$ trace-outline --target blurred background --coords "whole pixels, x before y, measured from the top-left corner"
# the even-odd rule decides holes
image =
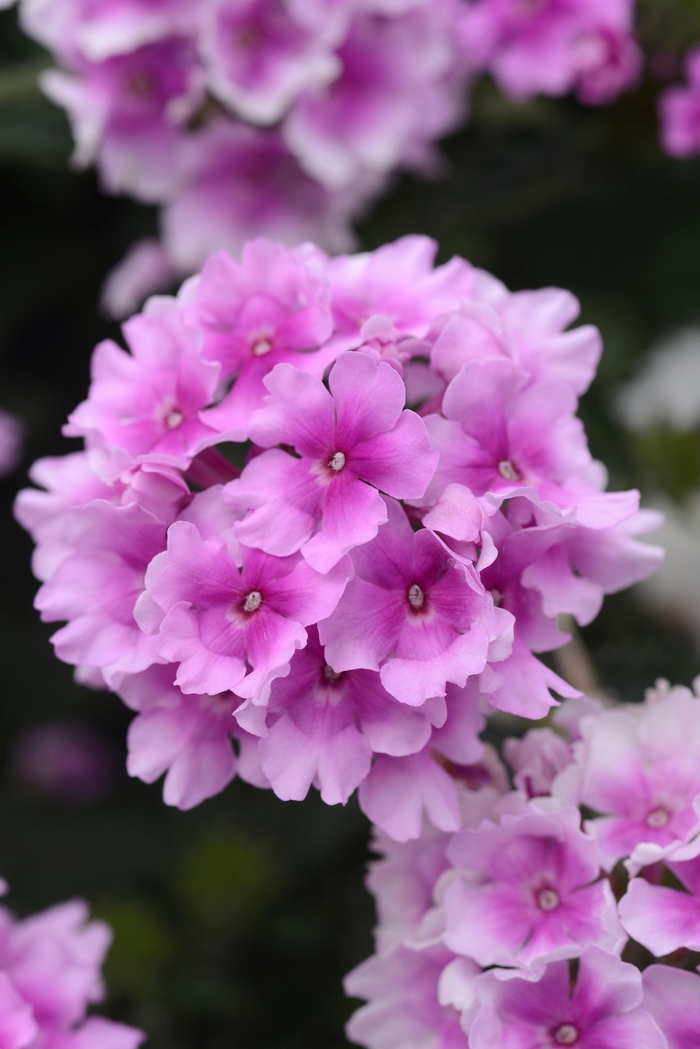
[[[28,427],[23,462],[14,475],[0,482],[0,870],[14,888],[9,903],[21,914],[79,894],[115,927],[116,941],[106,967],[109,1015],[146,1029],[152,1049],[213,1049],[234,1045],[247,1049],[330,1049],[343,1043],[343,1024],[353,1007],[342,995],[340,977],[370,952],[373,914],[361,880],[367,858],[365,822],[352,802],[344,811],[330,810],[313,795],[303,804],[287,803],[239,782],[188,814],[166,809],[159,788],[129,780],[123,770],[128,712],[117,698],[76,686],[70,668],[56,661],[32,603],[36,585],[30,573],[31,542],[11,517],[12,501],[35,457],[72,450],[59,427],[87,390],[89,357],[95,342],[118,331],[95,308],[104,276],[136,238],[155,233],[155,213],[133,203],[100,195],[93,172],[77,175],[67,169],[71,143],[66,119],[33,86],[45,58],[18,30],[13,10],[0,14],[0,406],[17,413]],[[661,540],[670,547],[667,568],[648,586],[607,599],[602,615],[582,633],[600,683],[616,697],[637,701],[659,675],[686,684],[700,671],[700,159],[679,161],[663,155],[657,144],[655,96],[662,85],[678,76],[682,51],[700,39],[700,4],[695,0],[641,1],[638,27],[649,61],[643,88],[600,110],[548,98],[517,106],[503,99],[488,80],[477,85],[469,127],[444,143],[445,171],[437,182],[401,178],[357,231],[361,247],[371,248],[408,232],[426,233],[439,240],[441,261],[458,252],[518,290],[558,284],[580,296],[584,320],[600,326],[606,345],[599,375],[581,407],[593,453],[609,466],[612,488],[641,487],[644,505],[663,507],[669,516]]]

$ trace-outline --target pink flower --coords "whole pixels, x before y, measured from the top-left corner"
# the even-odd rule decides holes
[[[456,959],[442,947],[416,952],[399,947],[389,956],[374,956],[362,963],[346,976],[344,983],[346,994],[353,997],[368,999],[369,1003],[356,1011],[345,1028],[350,1041],[373,1049],[419,1049],[427,1044],[436,1049],[467,1049],[471,1044],[460,1021],[460,1012],[469,1014],[474,1002],[473,985],[480,968],[469,959]]]
[[[86,452],[75,452],[65,456],[39,459],[33,464],[29,472],[30,479],[42,488],[26,488],[17,495],[14,512],[19,523],[28,531],[37,545],[32,558],[32,569],[38,579],[46,581],[63,558],[75,551],[69,536],[71,518],[67,512],[71,507],[87,503],[95,499],[111,500],[115,494],[112,489],[91,470]]]
[[[26,33],[69,62],[80,55],[93,62],[99,62],[112,56],[131,52],[144,45],[172,36],[190,36],[199,23],[201,0],[163,0],[155,5],[147,0],[102,0],[98,5],[88,0],[27,0],[21,7],[21,21]]]
[[[545,0],[541,3],[521,3],[516,0],[477,0],[467,8],[462,23],[462,42],[467,60],[477,69],[488,68],[505,94],[519,101],[537,93],[563,95],[577,86],[582,101],[594,104],[610,101],[615,94],[637,81],[641,62],[640,53],[633,39],[633,0]]]
[[[320,375],[335,356],[320,349],[332,333],[330,290],[325,273],[325,257],[310,245],[290,250],[279,244],[259,239],[245,245],[240,265],[223,251],[208,259],[200,276],[187,283],[179,293],[184,315],[191,326],[203,332],[202,354],[206,360],[221,362],[224,377],[236,376],[236,381],[221,405],[209,412],[206,419],[227,430],[235,429],[243,441],[247,438],[251,414],[262,405],[267,391],[263,383],[265,376],[279,363],[285,362]]]
[[[338,359],[330,375],[330,394],[319,378],[300,371],[289,364],[280,364],[264,379],[271,396],[250,422],[251,438],[263,448],[281,444],[294,448],[297,458],[281,450],[270,451],[254,459],[244,470],[241,479],[228,486],[226,498],[234,506],[252,511],[235,529],[240,541],[281,557],[300,549],[307,562],[325,573],[348,551],[373,539],[388,513],[377,488],[397,498],[419,497],[425,490],[437,462],[420,417],[404,409],[405,388],[395,369],[362,353],[345,353]]]
[[[245,242],[252,237],[265,236],[291,245],[311,240],[328,250],[346,250],[353,242],[349,222],[381,188],[376,177],[361,176],[343,193],[330,193],[301,169],[298,162],[275,130],[260,130],[245,124],[219,118],[182,141],[179,159],[187,186],[161,212],[161,224],[165,252],[174,268],[184,274],[193,273],[202,266],[209,255],[223,249],[233,256],[239,256]]]
[[[245,778],[254,775],[258,785],[264,785],[264,777],[253,772],[256,765],[255,744],[235,722],[233,712],[240,704],[240,699],[227,692],[216,696],[185,695],[174,684],[176,667],[169,665],[152,667],[140,674],[130,675],[120,687],[119,694],[128,707],[139,712],[129,727],[127,772],[151,784],[164,773],[163,798],[166,804],[187,810],[222,791],[238,772]],[[238,738],[242,756],[237,760],[231,741],[234,735]]]
[[[444,705],[437,700],[415,711],[399,703],[384,690],[378,674],[364,669],[337,674],[327,664],[315,630],[311,630],[307,646],[292,658],[289,675],[274,682],[271,689],[267,732],[258,744],[261,765],[276,794],[284,800],[302,800],[313,782],[318,785],[323,800],[329,804],[343,803],[368,774],[373,753],[382,753],[400,756],[420,751],[430,739],[432,724],[445,722]]]
[[[287,674],[294,650],[306,646],[306,627],[327,616],[336,605],[352,570],[348,559],[343,559],[323,577],[298,557],[281,558],[241,546],[242,569],[237,566],[223,540],[202,538],[195,525],[181,520],[169,528],[166,552],[151,565],[146,582],[150,598],[166,612],[155,644],[163,660],[180,664],[175,681],[185,693],[217,694],[229,690],[256,703],[266,704],[273,679]]]
[[[601,865],[595,840],[581,831],[579,812],[572,808],[549,814],[534,809],[517,816],[503,816],[498,826],[484,822],[478,830],[460,830],[448,847],[448,856],[456,870],[452,879],[445,884],[443,895],[446,923],[444,942],[455,952],[475,959],[482,965],[541,966],[543,962],[578,956],[591,943],[614,950],[624,942],[617,920],[615,902],[607,880],[597,880]]]
[[[577,72],[577,95],[580,101],[588,105],[605,105],[611,103],[621,92],[637,86],[640,80],[644,61],[644,54],[631,33],[630,5],[628,3],[626,15],[621,4],[625,24],[611,25],[601,24],[582,36],[576,44]]]
[[[65,107],[71,121],[75,143],[73,162],[82,168],[96,161],[104,187],[112,193],[128,192],[145,202],[160,202],[172,196],[182,179],[175,157],[181,127],[204,97],[202,77],[195,64],[194,47],[189,40],[171,39],[151,44],[125,55],[115,55],[100,63],[77,63],[76,76],[52,69],[42,74],[41,87],[51,100]]]
[[[602,351],[602,341],[598,328],[585,324],[572,330],[565,330],[580,314],[580,304],[574,295],[557,287],[512,293],[500,282],[486,273],[479,273],[474,283],[473,300],[445,319],[436,332],[431,357],[432,366],[449,382],[456,376],[463,365],[471,361],[502,357],[509,358],[524,368],[534,382],[566,382],[577,395],[583,394],[590,384]]]
[[[463,688],[469,675],[481,673],[489,659],[497,660],[507,657],[512,643],[512,616],[495,607],[471,565],[457,561],[437,537],[427,529],[414,533],[402,508],[392,501],[386,501],[390,521],[380,529],[376,539],[352,552],[355,575],[337,609],[319,628],[320,637],[326,648],[326,659],[336,672],[362,668],[379,671],[384,688],[402,702],[418,706],[431,696],[445,695],[448,681]]]
[[[688,52],[685,61],[685,71],[688,82],[687,86],[671,86],[661,93],[659,100],[660,133],[662,146],[670,155],[681,158],[692,155],[700,151],[700,49],[694,48]]]
[[[424,165],[431,157],[430,144],[458,123],[462,110],[460,94],[466,79],[455,54],[454,35],[458,7],[449,0],[420,0],[392,17],[358,11],[337,51],[341,72],[332,83],[309,89],[295,104],[283,127],[284,137],[306,171],[331,189],[343,189],[365,171],[382,174],[402,165]]]
[[[651,965],[645,969],[642,975],[644,994],[643,1005],[657,1023],[666,1038],[668,1049],[690,1049],[700,1027],[700,978],[697,974],[662,965]]]
[[[424,812],[436,827],[446,831],[455,830],[460,825],[459,808],[460,794],[458,781],[468,781],[469,772],[485,772],[478,764],[487,756],[479,735],[484,726],[481,699],[475,678],[470,678],[465,688],[459,688],[451,683],[447,683],[444,705],[438,697],[430,698],[414,712],[432,718],[434,726],[429,741],[420,751],[402,756],[390,751],[376,759],[369,774],[359,787],[360,807],[375,824],[395,841],[406,842],[418,837],[424,824]]]
[[[19,1049],[40,1045],[49,1049],[136,1049],[145,1037],[141,1031],[97,1017],[85,1018],[86,1008],[104,997],[100,969],[111,940],[111,929],[101,921],[87,921],[88,911],[84,901],[73,900],[21,920],[16,920],[8,910],[0,908],[0,1041],[5,1049]]]
[[[100,343],[93,354],[92,383],[88,398],[71,415],[64,431],[68,436],[83,436],[90,440],[97,434],[110,450],[116,469],[123,470],[127,465],[149,463],[185,469],[200,449],[219,440],[219,432],[210,425],[203,410],[213,403],[221,366],[201,358],[202,333],[185,323],[171,299],[150,301],[145,312],[125,322],[124,334],[132,352],[128,354],[111,341]]]
[[[374,251],[331,258],[328,263],[327,272],[332,288],[331,306],[336,330],[340,336],[349,336],[351,346],[359,345],[361,328],[371,317],[385,317],[398,332],[420,338],[427,334],[435,317],[457,308],[462,300],[473,296],[476,273],[467,261],[456,257],[446,264],[433,267],[438,244],[426,236],[410,235],[380,247]]]
[[[643,842],[662,847],[686,840],[700,825],[693,803],[700,792],[700,771],[697,758],[700,751],[700,701],[686,688],[676,688],[649,706],[606,711],[581,723],[583,743],[577,758],[581,771],[579,801],[602,816],[595,821],[604,865],[609,869],[621,858],[632,855]]]
[[[165,547],[165,523],[136,503],[125,506],[115,506],[100,498],[72,510],[66,525],[66,537],[74,552],[63,559],[48,581],[40,588],[35,601],[44,621],[69,620],[52,638],[57,656],[64,661],[76,665],[100,668],[109,684],[118,682],[124,673],[135,673],[160,660],[153,639],[141,631],[134,617],[134,606],[144,587],[145,572],[151,559]]]
[[[449,385],[442,400],[443,416],[431,415],[425,419],[433,446],[440,452],[439,464],[425,498],[428,505],[447,484],[457,482],[466,485],[477,497],[489,491],[511,492],[528,485],[556,502],[556,489],[572,475],[585,473],[591,462],[581,422],[573,414],[577,401],[568,385],[555,382],[530,383],[526,372],[511,361],[494,359],[483,362],[475,361],[465,364]]]
[[[272,124],[277,122],[295,99],[304,89],[324,84],[336,77],[340,69],[339,61],[331,50],[338,32],[344,28],[330,10],[324,19],[319,11],[313,25],[306,25],[296,17],[293,5],[262,0],[246,0],[242,3],[229,0],[217,0],[206,11],[200,42],[201,52],[206,65],[210,86],[217,97],[248,120],[258,124]]]
[[[376,759],[369,774],[361,783],[358,795],[361,809],[368,818],[395,841],[406,842],[419,837],[425,815],[438,830],[454,832],[460,827],[459,801],[456,781],[432,756],[428,747],[417,753],[403,758],[382,755]]]
[[[683,947],[695,951],[700,950],[700,843],[697,838],[691,845],[675,851],[672,859],[665,859],[665,864],[686,891],[681,891],[663,886],[651,884],[643,877],[633,878],[630,882],[627,892],[620,902],[619,911],[622,924],[628,934],[659,957],[669,954]]]
[[[572,749],[564,739],[549,729],[532,729],[520,739],[510,738],[504,742],[504,755],[514,773],[514,783],[527,797],[544,796],[549,794],[555,777],[568,766],[573,759]]]
[[[572,989],[569,966],[564,960],[548,965],[544,974],[537,983],[521,979],[499,980],[497,970],[481,975],[475,982],[476,993],[481,1003],[470,1030],[469,1039],[470,1049],[549,1049],[553,1047],[574,1045],[583,1049],[666,1049],[665,1040],[649,1012],[642,1008],[642,977],[637,969],[596,946],[590,946],[581,955],[575,985]]]
[[[378,922],[374,932],[377,950],[381,954],[390,954],[397,945],[411,946],[421,939],[421,930],[430,920],[429,916],[434,909],[433,892],[439,877],[449,866],[445,851],[451,836],[437,829],[426,818],[416,838],[403,842],[397,842],[377,827],[373,827],[371,849],[381,857],[369,864],[366,885],[375,900]]]

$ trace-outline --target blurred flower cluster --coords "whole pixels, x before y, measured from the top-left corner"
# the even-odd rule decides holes
[[[555,729],[533,729],[520,739],[507,739],[504,750],[516,788],[508,791],[506,769],[475,791],[459,787],[460,827],[454,834],[442,833],[425,820],[419,840],[401,844],[377,830],[374,847],[382,857],[371,864],[367,885],[377,901],[376,954],[347,976],[348,994],[368,1000],[347,1025],[350,1039],[371,1049],[410,1049],[427,1044],[453,1049],[545,1049],[565,1045],[611,1049],[634,1045],[650,1049],[679,1049],[696,1044],[700,1023],[700,977],[695,970],[700,946],[700,783],[700,699],[688,689],[659,681],[643,703],[607,709],[594,699],[567,700],[554,715]]]
[[[48,96],[67,110],[74,133],[76,166],[97,165],[104,189],[161,205],[161,239],[138,241],[105,284],[104,305],[117,317],[130,314],[148,294],[199,268],[209,254],[222,248],[237,256],[246,238],[263,235],[291,244],[311,239],[330,251],[346,250],[352,243],[351,222],[385,189],[390,175],[401,168],[435,173],[441,164],[433,143],[466,120],[469,87],[479,73],[490,71],[506,95],[518,101],[538,93],[562,95],[574,90],[584,103],[604,104],[638,81],[642,58],[633,34],[633,0],[552,0],[534,3],[515,0],[167,0],[155,6],[142,0],[112,0],[97,5],[86,0],[20,0],[20,20],[26,32],[53,52],[63,68],[42,73],[41,85]]]
[[[563,696],[579,694],[536,657],[569,641],[557,621],[564,614],[589,624],[605,595],[650,575],[662,553],[636,538],[658,525],[658,515],[640,509],[637,491],[606,493],[606,470],[591,457],[576,405],[594,375],[601,347],[599,332],[590,325],[566,330],[579,313],[576,298],[558,288],[511,294],[498,280],[459,258],[433,269],[434,243],[410,236],[368,254],[329,258],[311,244],[292,249],[261,239],[245,245],[241,264],[221,251],[172,298],[155,298],[123,327],[128,352],[108,340],[95,349],[89,397],[71,414],[64,433],[85,440],[85,451],[36,463],[30,475],[41,488],[20,493],[16,514],[35,539],[34,573],[44,582],[35,601],[45,621],[68,621],[52,638],[59,658],[76,666],[79,681],[113,689],[137,715],[129,732],[129,772],[151,782],[166,772],[165,801],[187,809],[220,790],[237,774],[285,799],[302,799],[314,783],[327,803],[344,803],[357,787],[364,812],[397,841],[418,836],[424,809],[441,830],[456,831],[460,815],[453,771],[482,761],[484,717],[496,709],[538,720]]]
[[[73,900],[18,921],[6,908],[0,908],[0,1038],[4,1049],[24,1049],[29,1046],[44,1049],[137,1049],[145,1037],[141,1031],[94,1015],[85,1016],[88,1006],[102,1000],[104,993],[100,970],[111,941],[111,929],[103,921],[88,921],[87,907],[82,900]],[[2,892],[8,887],[2,882]]]

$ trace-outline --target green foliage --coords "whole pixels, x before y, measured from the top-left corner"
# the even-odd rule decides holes
[[[665,426],[646,431],[628,434],[628,439],[639,483],[643,490],[662,491],[679,501],[683,501],[691,492],[700,489],[700,435],[699,431],[678,432]]]
[[[256,919],[263,905],[272,895],[279,880],[279,871],[268,846],[263,842],[225,828],[207,832],[186,851],[182,858],[175,882],[176,890],[185,910],[194,920],[212,928],[240,929]]]

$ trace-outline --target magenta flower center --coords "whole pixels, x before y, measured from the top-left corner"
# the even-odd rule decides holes
[[[409,603],[413,609],[420,610],[423,606],[425,602],[425,593],[422,587],[419,584],[415,583],[408,588],[407,596]]]
[[[254,25],[249,25],[236,30],[234,34],[235,40],[243,50],[251,50],[258,45],[260,34]]]
[[[647,826],[653,829],[659,829],[665,827],[668,823],[670,819],[670,813],[665,808],[659,807],[648,814],[645,821]]]
[[[143,97],[149,94],[153,91],[154,85],[152,77],[147,73],[142,71],[134,74],[129,78],[128,85],[129,92],[134,96],[139,97]]]
[[[518,472],[511,461],[506,459],[498,462],[498,472],[504,480],[511,481],[516,481],[520,478]]]
[[[578,1040],[578,1030],[574,1025],[566,1023],[560,1026],[554,1033],[554,1039],[557,1044],[562,1045],[574,1045]]]
[[[342,471],[346,464],[346,458],[344,452],[338,451],[334,453],[329,462],[330,468],[336,472]]]
[[[252,613],[258,610],[262,603],[262,596],[260,592],[256,590],[253,590],[246,595],[243,605],[244,612],[248,613]]]
[[[503,600],[503,595],[501,591],[496,588],[492,588],[490,592],[495,606],[500,607]]]
[[[558,893],[554,889],[546,888],[540,891],[537,896],[537,904],[542,911],[549,912],[554,910],[560,905],[560,898]]]

